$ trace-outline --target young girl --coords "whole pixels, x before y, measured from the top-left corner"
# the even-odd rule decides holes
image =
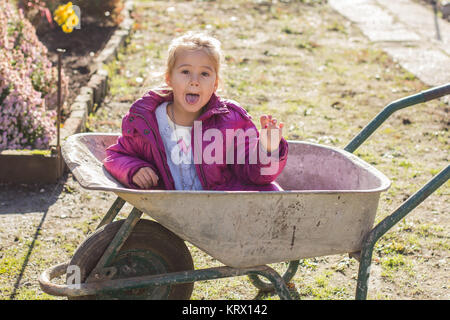
[[[173,40],[169,48],[165,80],[168,87],[151,90],[132,105],[122,122],[122,134],[115,143],[107,149],[107,157],[104,161],[104,167],[117,179],[128,188],[179,190],[232,190],[281,191],[281,187],[274,181],[284,168],[287,159],[288,145],[282,134],[283,123],[279,123],[270,115],[260,116],[261,135],[257,130],[248,113],[234,101],[219,98],[215,93],[218,88],[221,56],[220,42],[214,38],[201,34],[189,33]]]

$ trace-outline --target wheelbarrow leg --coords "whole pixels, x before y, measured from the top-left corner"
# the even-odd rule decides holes
[[[106,225],[112,222],[124,205],[126,201],[119,197],[117,197],[117,198],[105,216],[97,227],[96,229],[98,229],[105,225]]]
[[[355,298],[358,300],[365,300],[367,296],[368,284],[373,250],[376,243],[384,234],[422,202],[437,189],[450,179],[450,165],[449,165],[431,179],[427,184],[410,197],[391,214],[374,227],[367,236],[364,242],[360,257],[360,263]]]
[[[110,278],[114,275],[115,271],[106,267],[113,261],[122,246],[125,242],[142,215],[141,211],[135,208],[133,209],[109,245],[98,262],[96,266],[92,271],[86,281],[95,281],[102,280],[106,278]]]

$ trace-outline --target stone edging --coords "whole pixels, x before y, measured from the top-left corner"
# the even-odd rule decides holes
[[[130,34],[133,26],[134,21],[131,16],[134,5],[131,0],[126,1],[122,12],[124,19],[112,35],[103,49],[90,65],[91,77],[87,85],[80,88],[80,92],[70,107],[70,115],[66,120],[62,128],[60,128],[60,141],[64,141],[69,136],[85,130],[88,115],[93,111],[95,105],[100,105],[108,91],[108,72],[103,67],[103,65],[112,61],[117,58],[117,54],[119,50],[125,43],[125,41]],[[57,146],[56,138],[51,142],[51,146]]]

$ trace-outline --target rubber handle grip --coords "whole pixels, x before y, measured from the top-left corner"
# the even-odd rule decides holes
[[[427,101],[439,98],[446,95],[450,94],[450,83],[447,83],[447,84],[437,87],[427,90],[423,91],[422,94],[425,102],[426,101]]]

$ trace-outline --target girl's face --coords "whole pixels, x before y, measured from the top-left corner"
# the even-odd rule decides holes
[[[177,108],[181,107],[184,111],[194,113],[199,112],[202,107],[206,105],[217,88],[218,84],[218,77],[215,70],[214,65],[207,53],[202,50],[190,51],[192,50],[180,50],[177,55],[174,67],[170,74],[166,76],[166,83],[173,89],[174,99],[174,104]]]

